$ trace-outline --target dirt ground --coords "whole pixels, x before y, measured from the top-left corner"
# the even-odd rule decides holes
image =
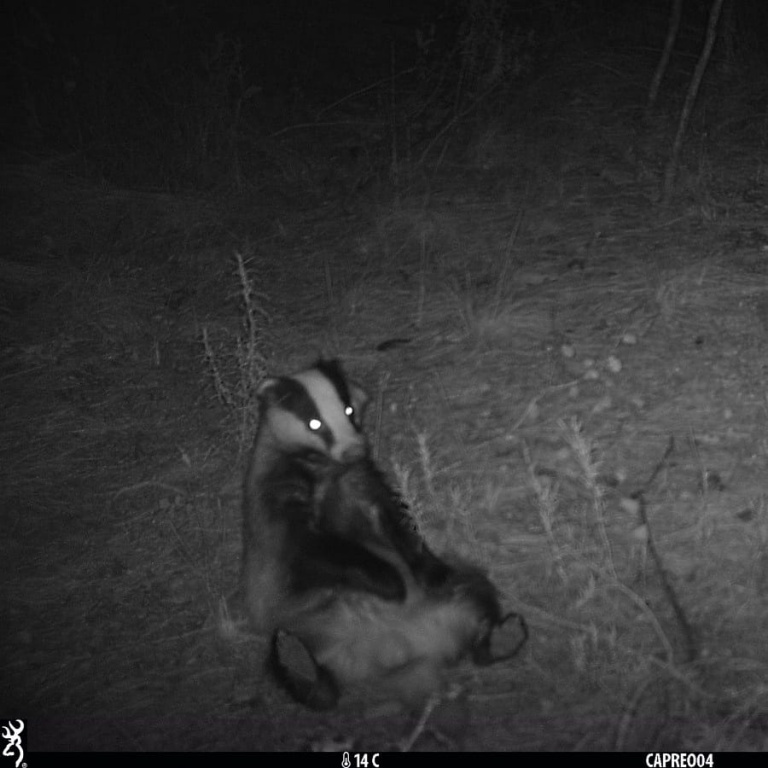
[[[30,750],[142,751],[344,749],[543,750],[766,750],[768,725],[768,190],[765,146],[711,137],[696,172],[684,171],[675,205],[658,207],[659,165],[630,151],[632,132],[606,108],[564,98],[557,124],[586,126],[565,136],[532,129],[488,131],[463,163],[443,163],[425,183],[416,174],[400,186],[338,176],[306,197],[260,189],[196,196],[124,190],[84,180],[52,162],[7,165],[1,211],[7,248],[0,260],[0,296],[2,659],[2,715],[27,718]],[[455,552],[487,569],[509,608],[526,616],[532,636],[519,658],[491,669],[457,668],[450,689],[423,723],[367,691],[353,692],[334,713],[313,714],[292,703],[263,672],[264,640],[223,633],[221,611],[238,575],[240,481],[254,417],[247,387],[261,372],[292,373],[321,355],[337,356],[373,396],[366,424],[380,464],[411,504],[422,531],[436,550]],[[255,290],[246,314],[237,253]],[[216,374],[202,342],[205,330]]]

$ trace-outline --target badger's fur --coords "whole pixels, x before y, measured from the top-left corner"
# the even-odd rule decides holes
[[[443,561],[431,552],[417,530],[407,510],[372,461],[360,422],[366,398],[361,388],[347,382],[337,363],[321,361],[315,367],[294,376],[267,380],[260,389],[260,421],[245,482],[241,593],[254,628],[272,634],[271,664],[275,674],[296,699],[311,707],[331,707],[345,688],[371,682],[406,701],[416,703],[440,687],[444,669],[469,654],[480,665],[496,661],[490,649],[491,633],[503,624],[497,592],[485,574],[467,564]],[[314,679],[307,679],[286,665],[281,649],[287,641],[300,645],[314,667]]]
[[[514,613],[503,618],[496,589],[481,570],[455,559],[449,564],[434,555],[420,536],[407,510],[369,459],[362,459],[327,475],[317,484],[315,517],[322,528],[344,536],[350,525],[368,530],[367,548],[398,571],[406,586],[406,597],[401,602],[363,591],[338,590],[333,597],[296,617],[282,629],[301,639],[316,665],[315,684],[305,684],[280,663],[279,643],[273,642],[272,662],[281,680],[297,699],[311,706],[329,706],[336,698],[340,689],[370,681],[404,701],[416,703],[440,687],[444,670],[469,654],[477,665],[487,665],[514,656],[528,635],[525,625]],[[518,619],[520,638],[515,646],[500,654],[491,649],[491,636],[510,618]]]
[[[255,629],[269,631],[339,588],[359,588],[393,598],[404,598],[405,588],[399,575],[356,540],[356,531],[348,527],[349,536],[317,526],[315,496],[319,481],[340,467],[368,456],[368,445],[359,423],[368,396],[358,386],[348,383],[336,361],[320,361],[312,368],[293,376],[268,379],[259,387],[260,419],[245,479],[243,517],[243,556],[240,591],[248,617]]]

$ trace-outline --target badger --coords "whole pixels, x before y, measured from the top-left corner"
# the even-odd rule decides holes
[[[294,375],[267,379],[259,388],[260,419],[244,483],[243,544],[240,593],[253,628],[271,636],[270,669],[296,700],[312,708],[332,708],[345,689],[369,683],[409,704],[416,705],[441,687],[445,669],[468,655],[479,665],[506,659],[491,652],[491,635],[510,618],[502,616],[497,590],[483,572],[467,564],[438,557],[428,548],[404,503],[392,489],[372,459],[361,419],[368,399],[363,389],[346,378],[338,361],[319,360],[313,367]],[[284,648],[296,644],[311,662],[312,674],[300,673],[285,662]]]
[[[362,389],[346,379],[337,361],[319,361],[310,369],[292,376],[266,379],[259,388],[259,422],[246,473],[243,497],[243,549],[240,592],[248,618],[256,630],[268,632],[340,588],[359,589],[378,594],[385,599],[404,599],[405,587],[395,570],[356,541],[354,530],[346,537],[320,527],[315,512],[318,483],[337,468],[368,456],[368,444],[359,422],[368,397]]]

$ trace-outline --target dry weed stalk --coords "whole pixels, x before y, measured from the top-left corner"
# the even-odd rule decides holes
[[[550,482],[539,475],[527,444],[523,443],[523,454],[530,481],[537,500],[537,511],[555,562],[555,568],[560,579],[566,585],[569,581],[567,572],[564,562],[564,558],[554,533],[554,520],[559,498],[559,488],[557,483]]]
[[[600,462],[594,458],[596,450],[590,438],[585,435],[581,424],[578,419],[574,417],[567,423],[562,420],[558,420],[558,425],[576,460],[581,474],[581,481],[589,493],[592,501],[593,518],[602,546],[608,569],[613,580],[618,581],[611,544],[609,540],[605,523],[605,508],[603,488],[598,479],[599,475]]]
[[[254,431],[257,412],[257,391],[267,372],[264,332],[269,317],[261,302],[265,297],[255,290],[253,281],[248,274],[245,260],[241,253],[236,252],[235,256],[242,303],[241,329],[236,338],[234,349],[215,348],[207,327],[203,328],[202,338],[206,362],[211,376],[216,396],[228,409],[237,429],[239,453],[243,454],[247,449]]]
[[[434,484],[435,472],[433,468],[431,455],[428,444],[428,438],[427,434],[422,432],[416,434],[419,453],[419,460],[426,488],[431,499],[436,499],[436,493]]]

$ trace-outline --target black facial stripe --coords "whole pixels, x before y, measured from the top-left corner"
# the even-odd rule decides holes
[[[311,420],[315,419],[324,425],[315,433],[330,447],[333,437],[331,431],[323,422],[319,411],[314,401],[301,383],[289,378],[281,378],[275,388],[274,393],[274,401],[283,409],[293,414],[307,426]]]
[[[346,406],[351,406],[351,398],[349,388],[346,379],[339,363],[337,360],[327,360],[319,359],[316,364],[315,367],[334,387],[342,403]]]

